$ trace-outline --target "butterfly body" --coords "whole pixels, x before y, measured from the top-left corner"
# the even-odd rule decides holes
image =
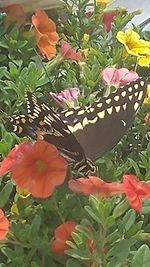
[[[103,97],[97,100],[92,104],[88,106],[71,109],[58,113],[45,104],[40,102],[31,92],[27,92],[27,108],[28,114],[14,117],[11,120],[14,132],[19,136],[27,135],[34,139],[42,139],[55,145],[61,153],[69,162],[73,162],[75,169],[87,175],[94,173],[96,170],[95,164],[92,162],[109,150],[117,143],[131,125],[134,118],[146,95],[146,81],[141,78],[131,83],[122,88],[120,88],[107,97]]]

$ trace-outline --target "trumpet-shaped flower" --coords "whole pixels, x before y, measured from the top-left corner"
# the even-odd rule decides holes
[[[123,44],[128,54],[130,54],[136,56],[138,59],[138,64],[141,66],[149,66],[150,62],[150,42],[142,39],[141,40],[139,34],[134,31],[131,29],[127,29],[125,32],[121,31],[118,32],[116,38],[117,38],[119,42]]]
[[[140,212],[142,211],[142,201],[147,198],[150,198],[150,184],[147,183],[142,181],[139,181],[138,177],[134,176],[136,175],[129,174],[125,174],[123,177],[123,182],[125,194],[126,194],[129,200],[131,207]]]
[[[125,68],[115,69],[117,68],[112,68],[106,67],[102,72],[102,77],[104,82],[107,86],[111,86],[112,85],[116,87],[125,85],[126,84],[129,82],[133,81],[139,78],[138,74],[137,73],[133,71],[129,71],[129,70]]]
[[[23,25],[25,23],[26,19],[26,15],[21,5],[19,4],[12,4],[7,6],[1,9],[5,12],[6,12],[7,16],[6,17],[6,24],[9,25],[13,23],[15,23],[19,26]]]
[[[7,218],[6,218],[2,209],[0,209],[0,240],[3,240],[6,236],[9,230],[9,222]]]
[[[77,225],[77,223],[72,221],[68,221],[58,226],[55,230],[55,240],[52,242],[51,247],[53,252],[58,254],[63,255],[65,251],[66,250],[70,248],[66,243],[66,241],[73,241],[72,236],[71,237],[72,232],[78,232],[75,228]]]
[[[85,194],[86,195],[95,194],[99,195],[103,197],[108,197],[112,196],[116,194],[123,193],[123,185],[119,183],[115,182],[109,183],[106,182],[100,178],[93,176],[89,176],[89,178],[81,178],[69,181],[69,187],[73,192]]]
[[[76,52],[75,49],[73,49],[69,43],[63,40],[62,39],[61,50],[61,56],[65,59],[69,59],[77,61],[81,61],[82,59],[82,57],[80,52]]]
[[[32,24],[34,25],[35,29],[37,44],[43,57],[47,57],[47,59],[50,59],[54,57],[56,53],[56,45],[58,42],[59,37],[57,32],[56,30],[56,26],[52,19],[49,18],[44,10],[37,10],[35,14],[35,15],[32,16]]]
[[[64,182],[66,176],[67,168],[67,163],[65,159],[60,155],[56,147],[53,145],[41,140],[39,140],[33,144],[29,141],[16,150],[12,152],[12,158],[10,158],[10,154],[4,160],[4,164],[2,161],[3,172],[7,171],[9,170],[13,179],[14,179],[18,187],[25,188],[34,196],[44,198],[49,197],[53,192],[56,187]],[[6,168],[4,167],[6,163]],[[8,160],[8,167],[7,165]]]
[[[50,93],[54,100],[63,107],[70,107],[68,108],[74,107],[74,103],[76,99],[77,99],[80,94],[80,92],[79,88],[69,88],[62,91],[61,92],[56,94],[57,93]]]
[[[108,12],[104,13],[103,18],[103,22],[105,26],[106,30],[106,32],[110,32],[112,27],[112,25],[116,16],[118,15],[118,12],[116,11],[110,11],[112,12]]]
[[[104,8],[109,5],[116,1],[117,0],[96,0],[97,5],[99,5],[103,8]]]

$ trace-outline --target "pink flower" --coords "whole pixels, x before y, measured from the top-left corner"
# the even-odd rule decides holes
[[[62,57],[66,58],[64,59],[69,59],[77,61],[81,61],[82,59],[81,53],[80,52],[76,52],[75,49],[73,49],[69,43],[63,40],[62,39],[61,52]]]
[[[129,82],[134,81],[139,78],[138,74],[137,73],[133,71],[129,71],[129,70],[125,68],[121,68],[119,69],[107,67],[102,72],[102,77],[104,82],[107,86],[111,86],[112,85],[116,87],[118,87],[127,84]]]
[[[124,175],[123,176],[123,182],[125,194],[126,194],[129,200],[131,207],[140,212],[142,211],[142,203],[143,199],[150,198],[150,184],[147,183],[142,181],[139,181],[138,177],[134,175],[130,174],[126,174]]]
[[[122,190],[124,189],[122,184],[116,182],[108,183],[103,180],[102,179],[95,176],[89,176],[89,178],[81,178],[73,180],[73,179],[69,181],[69,187],[73,192],[80,193],[87,195],[93,194],[97,194],[103,197],[109,197],[117,194],[125,192]]]
[[[70,107],[74,107],[74,102],[78,97],[80,95],[80,91],[79,88],[78,88],[74,87],[76,88],[70,88],[63,90],[65,91],[60,91],[62,92],[55,94],[57,93],[50,93],[54,100],[63,107],[65,106]]]
[[[111,30],[112,24],[114,20],[114,18],[119,14],[115,11],[110,12],[104,13],[103,18],[103,22],[106,28],[106,32],[109,32]]]

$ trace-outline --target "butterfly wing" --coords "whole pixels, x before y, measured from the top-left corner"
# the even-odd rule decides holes
[[[69,129],[73,134],[83,148],[85,153],[86,157],[94,160],[102,155],[109,150],[114,147],[116,143],[120,140],[132,123],[136,114],[144,99],[145,98],[147,85],[144,79],[140,78],[134,82],[132,82],[108,96],[104,97],[90,105],[88,107],[68,110],[61,114],[61,118],[67,125]]]
[[[12,130],[20,137],[27,135],[33,139],[41,139],[55,145],[63,155],[69,162],[75,162],[75,168],[79,169],[79,168],[83,169],[87,167],[86,161],[87,161],[83,150],[81,146],[75,137],[70,131],[67,126],[61,119],[54,110],[53,110],[44,103],[41,103],[39,99],[37,99],[29,90],[27,93],[27,109],[28,115],[13,116],[11,120],[11,124],[13,128]]]

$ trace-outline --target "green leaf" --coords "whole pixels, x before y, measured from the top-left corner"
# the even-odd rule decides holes
[[[13,185],[11,181],[7,183],[4,187],[0,193],[0,208],[3,208],[7,202],[13,189]]]
[[[122,220],[123,220],[123,224],[125,228],[125,229],[127,232],[134,223],[135,223],[136,217],[136,212],[133,210],[129,210],[125,215]]]
[[[30,228],[31,237],[34,238],[35,238],[40,228],[41,223],[41,219],[39,215],[36,215],[33,220]]]
[[[130,251],[130,247],[134,245],[137,242],[136,239],[132,238],[128,239],[125,239],[118,242],[113,246],[115,247],[111,247],[113,248],[109,250],[107,255],[108,257],[112,257],[117,258],[116,264],[120,263],[124,263],[126,260]]]
[[[148,267],[150,264],[150,248],[148,246],[144,244],[144,245],[141,246],[136,253],[132,261],[132,265],[130,266],[135,267]]]
[[[101,221],[99,217],[98,211],[96,211],[90,207],[88,206],[83,207],[85,208],[85,209],[88,213],[96,222],[101,223]]]
[[[67,259],[66,266],[67,267],[83,267],[83,265],[78,261],[74,259],[69,259],[68,261]]]

